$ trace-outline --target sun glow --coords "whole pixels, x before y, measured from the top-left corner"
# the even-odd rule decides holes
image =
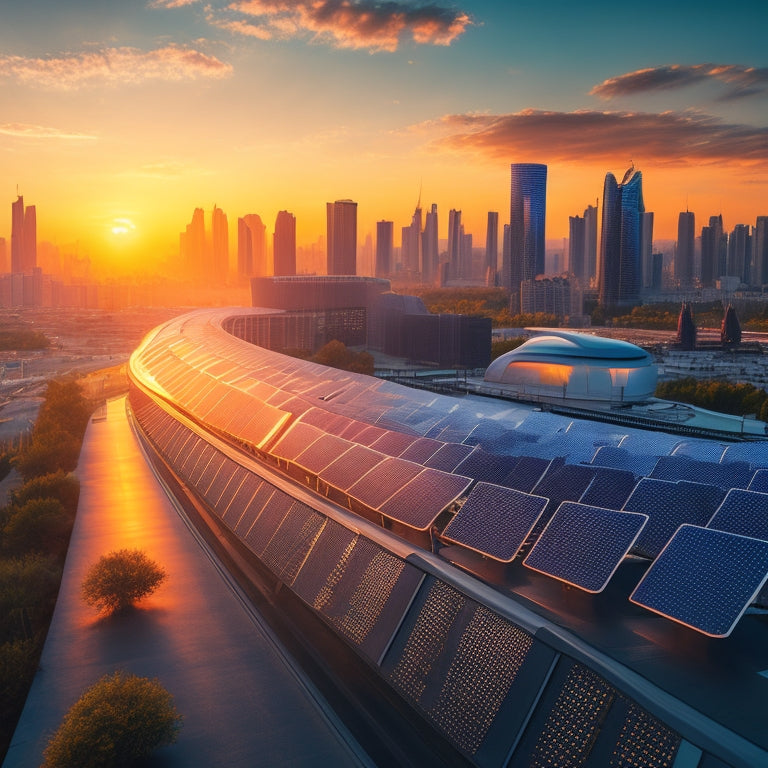
[[[120,237],[128,235],[134,232],[136,228],[134,223],[130,219],[124,218],[115,218],[113,222],[111,229],[112,234]]]

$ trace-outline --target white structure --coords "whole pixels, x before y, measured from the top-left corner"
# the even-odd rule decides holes
[[[548,329],[537,336],[493,361],[486,370],[484,381],[488,384],[500,385],[502,389],[515,394],[524,394],[539,399],[637,403],[645,401],[653,397],[657,381],[657,369],[650,354],[637,346],[623,341],[583,334]]]

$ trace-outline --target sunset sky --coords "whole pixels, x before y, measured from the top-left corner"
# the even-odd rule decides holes
[[[10,239],[11,206],[18,188],[28,204],[36,204],[39,239],[78,249],[96,262],[146,267],[173,253],[195,207],[221,207],[229,217],[231,249],[235,249],[237,216],[258,212],[271,232],[279,209],[294,212],[300,245],[325,234],[325,202],[347,197],[358,201],[358,230],[361,241],[380,218],[394,220],[397,244],[400,226],[408,224],[420,191],[423,208],[438,203],[441,238],[446,236],[449,208],[458,208],[477,245],[484,242],[486,211],[498,210],[503,224],[509,218],[509,163],[548,163],[547,238],[567,237],[569,218],[600,197],[606,171],[620,178],[632,161],[643,174],[646,209],[656,212],[655,238],[675,238],[679,210],[695,211],[697,232],[711,214],[722,213],[726,229],[768,213],[768,4],[752,0],[604,3],[434,0],[428,3],[358,0],[0,0],[0,235]]]

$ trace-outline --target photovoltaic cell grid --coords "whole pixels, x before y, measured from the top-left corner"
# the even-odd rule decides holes
[[[622,447],[602,446],[597,449],[590,463],[594,465],[631,471],[637,476],[647,476],[653,469],[658,459],[658,455],[634,454]]]
[[[295,460],[298,455],[324,434],[320,429],[298,422],[294,422],[275,445],[268,451],[273,455],[290,460]]]
[[[656,479],[677,481],[684,480],[717,485],[725,489],[738,488],[747,488],[754,474],[751,465],[745,462],[732,462],[728,464],[721,464],[716,462],[700,461],[682,456],[661,456],[649,476]]]
[[[399,459],[390,457],[379,463],[368,472],[348,489],[348,494],[374,509],[378,508],[404,485],[415,477],[423,468],[419,465]]]
[[[483,482],[501,484],[512,471],[518,460],[516,456],[497,455],[477,446],[454,470],[458,474],[464,475]]]
[[[418,438],[414,436],[390,430],[386,430],[383,434],[370,444],[370,447],[387,455],[395,457],[401,456],[403,452],[415,442]]]
[[[502,562],[512,561],[542,513],[547,503],[547,499],[492,484],[478,483],[472,490],[463,506],[446,527],[442,535],[445,540],[461,545]]]
[[[605,509],[572,502],[563,502],[548,523],[523,562],[525,566],[592,593],[597,593],[603,590],[630,549],[648,519],[647,515]]]
[[[562,459],[547,459],[528,455],[519,457],[513,469],[501,484],[529,494],[548,470],[556,468],[564,463]]]
[[[634,474],[628,470],[615,469],[606,467],[598,467],[594,467],[596,473],[590,485],[579,500],[581,503],[606,508],[620,510],[631,494],[635,486],[636,482]]]
[[[351,448],[352,443],[334,435],[324,434],[296,456],[295,463],[313,472],[318,473],[342,455]]]
[[[330,464],[319,472],[319,477],[332,486],[342,491],[346,491],[368,472],[388,457],[364,446],[353,444],[351,448]]]
[[[595,469],[589,466],[574,464],[565,464],[548,471],[531,491],[536,495],[545,497],[550,500],[546,512],[550,517],[562,501],[577,501],[587,489],[595,476]]]
[[[685,523],[704,526],[711,517],[712,511],[697,503],[685,489],[684,485],[673,482],[642,477],[622,510],[648,514],[649,520],[635,543],[634,552],[645,557],[653,558],[657,556],[677,530],[679,526]]]
[[[444,443],[441,448],[432,455],[424,464],[424,466],[448,472],[454,471],[457,467],[465,458],[471,454],[474,449],[472,446],[465,445],[458,443]]]
[[[768,542],[712,529],[689,525],[683,525],[650,567],[630,597],[632,602],[712,637],[727,637],[768,578]]]
[[[424,469],[379,507],[379,511],[385,516],[403,523],[418,530],[426,530],[446,507],[464,493],[471,483],[471,478],[430,469]]]
[[[768,469],[761,469],[756,471],[746,490],[764,493],[768,493]]]
[[[680,442],[673,450],[670,455],[675,456],[680,456],[702,461],[715,462],[720,462],[727,446],[728,445],[708,440],[692,440]]]
[[[425,464],[427,460],[437,452],[444,444],[440,441],[429,438],[419,437],[410,444],[403,452],[400,456],[400,458],[420,464]]]
[[[286,584],[292,584],[310,549],[317,540],[327,519],[305,504],[297,502],[291,508],[265,547],[261,556],[264,563]]]
[[[705,527],[768,541],[768,494],[739,489],[732,489],[727,494],[722,503]]]

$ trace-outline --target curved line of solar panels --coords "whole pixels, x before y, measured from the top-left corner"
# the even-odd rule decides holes
[[[502,418],[484,419],[457,407],[455,400],[291,358],[243,342],[227,334],[209,314],[186,322],[182,335],[165,334],[158,344],[146,343],[132,359],[132,366],[195,419],[244,446],[317,493],[425,547],[430,545],[430,528],[437,526],[443,543],[505,564],[513,561],[589,592],[601,591],[629,554],[653,561],[630,600],[714,638],[727,635],[751,604],[764,604],[768,561],[759,554],[746,592],[735,562],[703,600],[677,592],[670,585],[670,564],[675,557],[692,564],[713,556],[703,539],[691,539],[683,549],[664,550],[684,524],[706,528],[728,490],[768,488],[768,443],[723,444],[704,440],[681,440],[665,433],[617,432],[615,427],[590,424],[590,431],[553,414],[509,408]],[[765,532],[754,515],[736,534],[759,542],[751,545],[758,554]],[[522,493],[546,500],[535,519],[529,519],[540,501],[520,498]],[[720,605],[721,617],[713,618],[707,603]],[[610,541],[611,546],[591,546],[596,542]],[[497,486],[491,496],[485,485]]]
[[[767,756],[760,749],[692,711],[682,719],[686,726],[673,729],[664,724],[665,707],[679,708],[679,703],[625,682],[614,664],[591,651],[585,653],[546,634],[538,618],[518,607],[491,608],[465,583],[454,583],[416,557],[402,558],[372,539],[295,498],[219,450],[202,431],[192,429],[134,385],[130,396],[134,417],[155,450],[221,521],[266,565],[273,574],[374,667],[399,695],[476,766],[531,765],[632,765],[655,766],[720,764],[720,760],[755,764]],[[548,500],[511,489],[480,483],[473,504],[482,493],[502,506],[512,498],[533,522]]]

